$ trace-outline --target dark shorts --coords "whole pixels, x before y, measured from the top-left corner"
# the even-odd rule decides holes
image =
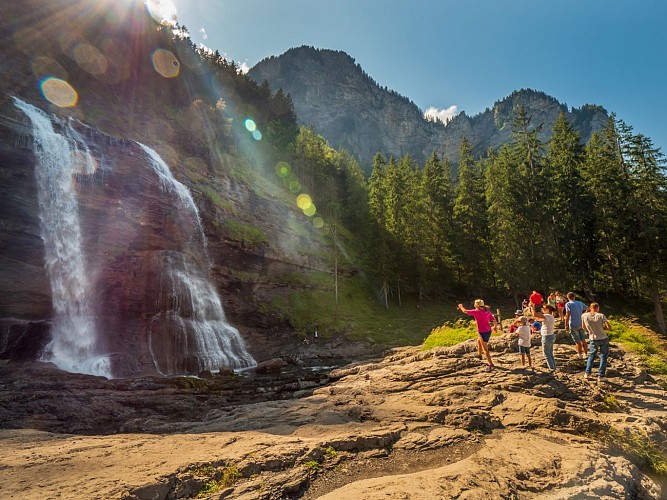
[[[479,336],[481,337],[484,342],[489,342],[492,332],[490,331],[486,332],[479,332]]]
[[[518,346],[519,350],[519,353],[524,354],[530,355],[530,351],[531,347]]]

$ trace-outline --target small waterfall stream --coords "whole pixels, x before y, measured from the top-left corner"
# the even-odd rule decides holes
[[[73,177],[80,168],[79,164],[84,156],[86,167],[93,163],[85,143],[80,146],[70,132],[71,128],[61,122],[56,122],[61,132],[54,131],[52,118],[37,108],[14,97],[15,104],[31,121],[34,140],[33,150],[38,161],[35,169],[38,191],[40,225],[45,251],[45,263],[50,282],[54,313],[51,342],[47,345],[41,359],[52,363],[66,371],[111,377],[109,357],[98,353],[98,336],[91,296],[91,285],[83,252],[76,190]]]
[[[197,234],[193,244],[199,247],[194,249],[202,254],[205,266],[191,256],[191,252],[164,252],[162,260],[164,267],[160,308],[162,312],[154,317],[149,332],[149,347],[156,369],[162,374],[171,374],[204,370],[217,370],[223,367],[237,369],[255,366],[256,362],[248,352],[244,341],[237,329],[227,323],[220,298],[206,274],[211,266],[206,247],[206,240],[198,210],[187,187],[175,179],[163,159],[150,147],[139,144],[149,157],[152,166],[159,178],[161,189],[175,197],[183,208],[192,215]],[[154,332],[169,331],[170,345],[157,344]],[[185,366],[177,366],[176,358],[185,359]],[[166,356],[156,356],[157,350],[165,352]],[[159,359],[167,359],[166,363],[160,364]]]

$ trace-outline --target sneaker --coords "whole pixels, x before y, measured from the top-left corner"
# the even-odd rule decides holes
[[[604,376],[598,376],[597,379],[598,383],[606,382],[607,380],[608,379]]]
[[[584,355],[582,353],[578,353],[578,357],[581,361],[582,360],[584,359]]]
[[[487,365],[486,369],[484,370],[487,371],[493,371],[491,370],[495,367],[494,366],[492,363],[491,365]]]

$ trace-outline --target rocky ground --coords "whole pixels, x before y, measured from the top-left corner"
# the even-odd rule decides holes
[[[600,384],[583,380],[583,361],[578,360],[563,333],[555,351],[560,370],[554,375],[543,368],[543,356],[535,349],[535,370],[522,370],[512,338],[496,337],[491,342],[496,369],[489,373],[475,356],[473,341],[425,352],[416,347],[395,350],[378,359],[334,370],[327,374],[285,367],[280,375],[217,376],[207,380],[193,378],[116,380],[66,374],[42,367],[0,366],[0,437],[3,452],[0,461],[0,498],[120,498],[129,499],[222,498],[259,499],[296,498],[354,499],[517,498],[666,498],[664,477],[649,471],[648,452],[667,449],[666,386],[644,372],[636,358],[613,345],[607,381]]]

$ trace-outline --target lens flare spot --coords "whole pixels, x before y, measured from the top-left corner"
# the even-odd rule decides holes
[[[276,164],[275,169],[276,175],[282,178],[286,177],[290,174],[291,170],[290,166],[287,162],[281,161]]]
[[[314,204],[311,203],[307,208],[303,209],[304,214],[309,217],[313,216],[316,212],[316,208]]]
[[[180,63],[173,53],[165,49],[156,49],[151,56],[154,69],[161,75],[166,78],[173,78],[178,76],[180,71]]]
[[[145,4],[148,11],[155,21],[162,24],[168,24],[173,25],[177,20],[178,15],[176,6],[172,0],[145,0]]]
[[[47,77],[40,82],[40,88],[43,96],[52,103],[60,107],[72,107],[76,105],[78,100],[78,94],[74,88],[67,82],[61,79],[54,77]]]
[[[246,129],[250,132],[252,132],[256,131],[257,127],[255,121],[250,118],[248,118],[244,120],[244,125]]]
[[[262,135],[260,131],[258,130],[256,130],[252,132],[252,135],[255,140],[259,141],[262,139]]]
[[[307,194],[301,193],[297,198],[296,202],[298,207],[302,210],[304,210],[308,207],[312,205],[312,201],[311,197]]]
[[[74,58],[82,69],[93,75],[99,75],[104,74],[107,70],[108,63],[106,57],[95,47],[85,42],[76,45],[73,51]]]
[[[294,194],[298,193],[301,189],[301,187],[300,183],[296,180],[292,180],[289,184],[289,188],[290,192],[294,193]]]
[[[319,217],[315,217],[312,221],[313,225],[317,228],[320,229],[324,226],[324,222],[323,218]]]

